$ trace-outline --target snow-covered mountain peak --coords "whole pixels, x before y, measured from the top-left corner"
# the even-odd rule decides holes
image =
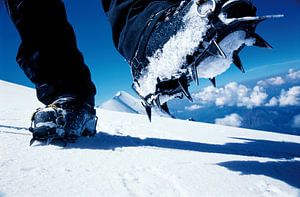
[[[132,96],[128,93],[124,91],[119,91],[113,98],[103,103],[100,107],[104,109],[115,111],[131,113],[143,114],[143,108],[138,99]]]
[[[113,97],[116,98],[123,97],[127,97],[133,99],[134,97],[130,95],[130,94],[125,91],[121,91],[117,92],[117,94]]]
[[[131,95],[125,91],[119,91],[113,98],[103,103],[100,107],[100,108],[108,110],[116,111],[121,112],[131,113],[140,114],[146,114],[145,109],[142,104],[140,99],[137,98]],[[170,116],[160,111],[159,109],[153,108],[152,111],[153,116],[159,116],[168,117]]]

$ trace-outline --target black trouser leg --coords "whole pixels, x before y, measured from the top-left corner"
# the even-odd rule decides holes
[[[148,37],[151,32],[156,20],[161,16],[156,14],[167,9],[172,6],[177,5],[182,1],[180,0],[102,0],[102,4],[105,12],[111,24],[112,28],[114,44],[122,56],[129,62],[130,62],[133,57],[139,43],[141,37]],[[148,23],[151,19],[152,23]]]
[[[36,86],[38,99],[45,104],[49,104],[62,95],[72,95],[76,96],[80,99],[94,105],[94,96],[96,92],[95,87],[91,80],[90,71],[84,62],[83,57],[77,47],[74,31],[67,20],[64,4],[59,0],[6,0],[7,7],[11,17],[20,35],[22,42],[19,49],[17,57],[17,61],[27,76]]]

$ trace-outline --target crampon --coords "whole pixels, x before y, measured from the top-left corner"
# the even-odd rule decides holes
[[[83,136],[93,136],[96,132],[97,118],[95,110],[89,105],[85,103],[81,102],[74,98],[70,97],[65,97],[57,100],[44,108],[40,108],[36,110],[32,117],[32,121],[31,126],[29,129],[32,133],[33,137],[30,142],[30,146],[36,141],[44,142],[48,145],[54,140],[58,140],[64,142],[66,146],[67,142],[74,142],[78,137]]]
[[[233,64],[241,71],[246,72],[238,53],[246,46],[254,46],[266,48],[272,48],[271,45],[258,35],[255,32],[257,26],[266,19],[283,17],[283,15],[278,15],[256,16],[256,7],[248,0],[198,0],[196,1],[183,1],[178,8],[173,11],[171,15],[165,16],[153,31],[149,39],[148,43],[160,42],[160,38],[162,43],[155,43],[161,46],[154,49],[150,57],[139,58],[135,57],[131,64],[134,81],[132,85],[133,90],[139,95],[145,108],[150,121],[151,121],[151,109],[154,105],[166,113],[170,113],[167,103],[168,100],[175,98],[181,98],[185,97],[191,101],[193,101],[192,97],[188,89],[192,81],[199,85],[199,78],[208,78],[216,87],[216,76],[224,72]],[[162,38],[168,35],[168,39]],[[171,32],[166,35],[165,31]]]

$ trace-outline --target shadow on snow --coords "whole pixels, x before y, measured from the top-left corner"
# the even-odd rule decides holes
[[[28,127],[24,127],[12,126],[4,125],[0,125],[0,129],[1,127],[4,128],[12,129],[21,130],[28,130]]]
[[[98,132],[95,137],[87,138],[80,138],[77,143],[72,144],[68,144],[67,148],[93,149],[112,150],[117,148],[130,147],[147,146],[161,148],[174,149],[188,151],[192,151],[212,153],[226,154],[248,156],[252,156],[276,159],[292,159],[296,157],[300,157],[300,144],[298,143],[273,141],[252,139],[238,138],[233,138],[235,139],[246,140],[246,142],[234,143],[228,143],[223,145],[213,144],[209,144],[198,142],[165,139],[155,138],[147,138],[143,139],[136,137],[129,136],[111,135],[107,133]]]
[[[275,159],[288,159],[291,161],[275,161],[269,162],[247,161],[232,161],[220,163],[218,165],[226,168],[232,171],[236,171],[241,172],[242,175],[247,175],[251,174],[268,176],[282,181],[294,187],[300,188],[300,161],[290,160],[300,156],[300,145],[299,143],[271,141],[267,140],[250,139],[242,138],[232,138],[235,139],[244,140],[239,143],[228,143],[223,145],[213,144],[209,144],[198,142],[185,141],[165,139],[155,138],[150,138],[142,139],[137,137],[114,135],[102,132],[98,132],[95,137],[85,138],[81,138],[75,143],[69,143],[66,148],[92,149],[99,150],[113,150],[117,148],[132,147],[145,147],[149,146],[151,147],[173,149],[187,151],[191,151],[211,153],[236,155],[261,157]],[[0,125],[0,127],[9,128],[20,130],[25,128]],[[58,141],[55,145],[60,145]],[[0,191],[0,196],[4,195]],[[16,132],[16,134],[21,134],[23,133]]]
[[[219,163],[218,165],[225,167],[230,170],[235,171],[241,172],[242,175],[262,175],[271,177],[282,181],[290,185],[295,187],[300,188],[300,161],[294,161],[275,161],[269,162],[247,161],[235,161]]]
[[[9,129],[18,130],[16,131],[6,131],[0,130],[0,133],[14,134],[17,135],[31,135],[30,133],[26,133],[22,131],[28,131],[28,128],[24,127],[10,126],[4,125],[0,125],[0,129],[2,128]],[[1,197],[1,193],[0,196]]]
[[[263,140],[240,138],[233,138],[235,139],[246,140],[239,143],[229,143],[222,145],[201,143],[197,142],[153,138],[142,139],[137,137],[113,135],[101,132],[99,132],[95,137],[89,138],[80,138],[77,143],[72,144],[68,144],[67,148],[93,149],[106,150],[113,150],[117,148],[147,146],[151,147],[173,149],[187,151],[191,151],[211,153],[237,155],[261,157],[275,159],[289,159],[290,161],[267,162],[263,163],[256,161],[236,161],[220,163],[217,165],[219,165],[233,171],[238,171],[245,175],[249,174],[262,175],[268,176],[282,181],[294,187],[300,188],[300,161],[291,160],[300,156],[300,144],[298,143]]]

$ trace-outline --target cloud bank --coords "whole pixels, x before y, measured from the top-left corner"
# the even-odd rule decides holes
[[[287,78],[291,80],[295,80],[300,79],[300,70],[297,71],[293,69],[289,69],[289,74],[288,72]]]
[[[256,106],[260,106],[265,103],[268,96],[265,91],[263,87],[257,86],[253,88],[249,88],[244,85],[239,84],[235,82],[231,82],[223,87],[224,88],[215,88],[211,86],[209,86],[205,88],[201,91],[195,94],[193,94],[194,98],[201,103],[206,104],[214,104],[217,106],[235,106],[251,108]]]
[[[299,114],[295,116],[293,122],[293,127],[296,128],[300,128],[300,114]]]
[[[287,106],[300,106],[300,86],[294,86],[286,90],[282,89],[280,94],[276,96],[269,96],[266,90],[271,88],[275,86],[279,86],[285,84],[289,82],[299,82],[300,76],[300,71],[290,69],[288,73],[284,76],[278,76],[258,81],[256,85],[253,88],[234,82],[229,83],[223,87],[219,88],[214,88],[213,86],[209,86],[205,88],[201,91],[193,94],[194,100],[202,104],[211,105],[215,105],[221,107],[226,106],[230,106],[245,107],[249,109],[254,107],[265,106],[269,107],[276,106],[282,107]]]
[[[215,124],[223,125],[227,126],[240,127],[242,124],[243,119],[242,117],[235,113],[228,115],[223,118],[219,118],[215,119]]]
[[[264,80],[259,80],[261,81],[257,82],[257,85],[263,86],[274,85],[281,85],[285,83],[285,80],[280,76],[276,76],[278,77],[274,77]]]
[[[185,107],[186,110],[191,111],[197,110],[204,107],[201,106],[196,104],[193,104],[193,105]]]

